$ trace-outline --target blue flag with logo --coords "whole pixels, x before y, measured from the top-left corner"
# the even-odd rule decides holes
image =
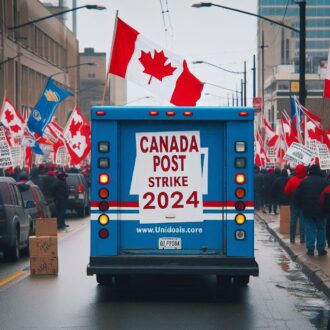
[[[42,136],[45,129],[49,122],[50,122],[57,107],[67,96],[74,95],[69,91],[64,89],[56,85],[54,81],[50,77],[47,83],[41,96],[30,115],[27,122],[27,126],[31,132],[34,132],[41,136]]]

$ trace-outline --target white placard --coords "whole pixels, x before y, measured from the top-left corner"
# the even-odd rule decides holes
[[[68,165],[68,155],[65,147],[63,145],[61,148],[60,146],[57,150],[55,158],[55,162],[57,165],[61,165],[63,166]]]
[[[326,144],[318,143],[317,144],[318,156],[321,170],[325,170],[330,169],[330,156],[328,148]]]
[[[5,134],[4,127],[2,126],[0,126],[0,166],[1,168],[5,168],[13,166],[12,161],[10,150]]]
[[[131,185],[130,194],[139,194],[139,210],[141,223],[158,223],[203,221],[203,202],[202,198],[203,190],[208,190],[204,181],[203,185],[202,164],[202,153],[204,156],[203,172],[207,173],[207,166],[208,155],[206,151],[201,149],[199,131],[181,131],[177,132],[158,132],[136,133],[136,157],[134,170]]]
[[[293,142],[286,152],[283,158],[289,161],[294,161],[299,164],[300,163],[304,164],[305,166],[309,165],[314,155],[312,151],[308,148],[301,144],[299,144],[295,142]]]
[[[19,166],[21,169],[23,165],[23,148],[25,148],[21,145],[14,145],[16,146],[12,146],[10,149],[12,160],[12,166]]]

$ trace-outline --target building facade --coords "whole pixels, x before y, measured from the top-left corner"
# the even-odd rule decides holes
[[[258,22],[258,94],[264,98],[264,115],[274,126],[279,119],[283,110],[290,112],[289,96],[294,94],[299,96],[299,50],[300,44],[299,33],[261,19]],[[326,129],[330,122],[329,116],[326,109],[330,109],[330,102],[323,99],[324,69],[328,56],[328,49],[330,42],[330,0],[306,0],[306,72],[305,76],[307,93],[306,100],[306,107],[321,118]],[[289,26],[299,29],[300,21],[300,9],[296,1],[290,0],[258,0],[258,14]]]
[[[89,120],[90,116],[90,110],[92,106],[99,105],[125,105],[127,101],[127,93],[126,80],[112,75],[107,75],[107,61],[105,52],[95,52],[94,48],[85,48],[84,51],[80,53],[80,80],[79,101],[79,105],[82,112]],[[85,63],[93,65],[81,65]]]
[[[0,62],[0,98],[7,96],[19,112],[27,116],[40,97],[49,77],[53,78],[58,84],[74,93],[78,90],[79,82],[78,70],[79,60],[79,48],[78,41],[72,32],[58,19],[54,17],[19,28],[14,28],[21,24],[51,15],[50,11],[38,0],[0,0],[0,10],[1,20],[0,27],[1,39]],[[77,95],[69,97],[61,103],[56,112],[56,117],[60,125],[64,126],[68,115],[77,100]]]

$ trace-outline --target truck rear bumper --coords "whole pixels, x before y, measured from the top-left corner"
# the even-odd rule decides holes
[[[239,275],[249,275],[258,276],[259,272],[258,265],[254,258],[231,257],[217,256],[195,256],[189,255],[175,256],[148,256],[150,255],[129,256],[102,257],[90,257],[90,262],[87,268],[87,275],[101,274],[102,275],[137,274],[186,274],[205,275],[209,274],[238,276]]]

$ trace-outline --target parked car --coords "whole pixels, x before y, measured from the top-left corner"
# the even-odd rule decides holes
[[[90,202],[89,195],[89,187],[87,182],[83,174],[79,173],[67,173],[66,183],[67,181],[69,195],[68,196],[68,210],[72,210],[76,211],[79,216],[83,217],[89,214],[89,206]]]
[[[28,211],[34,221],[38,218],[49,218],[51,217],[51,213],[50,208],[40,188],[31,181],[26,181],[28,182],[18,184],[21,191],[24,203],[26,205],[28,201],[34,201],[35,205],[35,207],[33,208],[29,208]]]
[[[17,183],[13,178],[5,177],[0,177],[0,250],[3,251],[5,260],[10,261],[18,260],[20,256],[20,249],[24,248],[28,250],[28,237],[34,233],[35,225],[34,221],[29,213],[29,209],[35,207],[35,203],[32,201],[28,201],[25,205],[24,203],[21,192]]]

